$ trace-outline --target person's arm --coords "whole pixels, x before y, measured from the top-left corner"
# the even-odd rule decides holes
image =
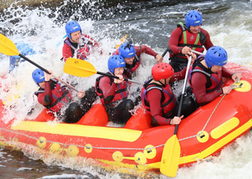
[[[212,48],[213,44],[210,38],[210,37],[209,33],[205,30],[201,28],[201,32],[205,35],[206,39],[204,46],[205,46],[206,50],[208,50],[211,46]]]
[[[208,103],[210,102],[219,96],[223,93],[221,88],[212,92],[208,93],[206,93],[206,85],[207,81],[205,75],[201,73],[194,73],[192,76],[191,81],[194,94],[199,105],[203,105]]]
[[[149,47],[145,45],[140,45],[142,46],[135,46],[136,54],[138,56],[139,56],[143,53],[145,53],[154,57],[158,62],[162,62],[163,58],[162,56],[157,53],[152,49]]]
[[[116,85],[115,83],[109,84],[111,83],[109,78],[107,77],[102,77],[99,82],[99,87],[102,91],[104,96],[104,101],[106,104],[110,103],[113,99],[115,95]]]
[[[50,83],[49,81],[45,81],[45,86],[44,93],[39,93],[38,96],[38,102],[43,105],[46,106],[51,104],[53,100],[52,95],[51,86],[50,88]]]
[[[169,40],[168,45],[171,49],[173,54],[177,54],[182,53],[182,51],[183,47],[179,47],[178,45],[180,36],[182,32],[182,28],[179,27],[177,28],[172,32]]]
[[[93,39],[93,38],[86,34],[83,34],[86,39],[88,40],[89,44],[95,47],[100,47],[99,43]]]
[[[65,43],[63,47],[62,52],[64,62],[69,58],[73,56],[72,54],[71,47],[70,47]]]
[[[162,108],[160,103],[161,99],[161,94],[159,90],[157,89],[154,89],[150,90],[147,94],[147,99],[150,105],[150,109],[151,115],[158,123],[160,125],[169,125],[170,123],[170,119],[171,121],[170,117],[169,119],[162,117]]]

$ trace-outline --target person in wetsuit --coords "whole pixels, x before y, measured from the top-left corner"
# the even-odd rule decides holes
[[[209,48],[213,46],[213,44],[210,38],[209,34],[205,29],[201,28],[202,22],[202,16],[200,12],[196,10],[191,10],[186,14],[185,19],[185,25],[181,22],[177,24],[177,28],[172,32],[169,40],[168,45],[171,49],[170,58],[170,63],[172,67],[173,67],[175,72],[180,71],[187,66],[187,59],[186,55],[193,50],[197,51],[202,53],[204,51],[204,47],[205,47],[207,51]]]
[[[233,89],[229,86],[223,87],[222,77],[232,78],[234,81],[241,78],[241,73],[232,73],[224,67],[228,59],[228,55],[226,51],[223,47],[218,46],[214,46],[209,48],[205,56],[201,56],[194,62],[190,71],[189,80],[190,85],[195,96],[198,104],[202,106],[212,101],[216,98],[222,94],[229,94]]]
[[[33,71],[32,76],[34,81],[39,87],[39,88],[35,93],[35,94],[38,98],[38,102],[44,106],[48,109],[48,112],[55,114],[61,118],[63,122],[69,123],[73,123],[78,122],[83,115],[84,115],[84,111],[78,103],[72,101],[72,95],[66,88],[66,87],[59,83],[56,79],[52,78],[52,73],[53,72],[49,71],[51,74],[44,73],[41,69],[37,69]],[[84,91],[79,91],[78,94],[78,98],[83,99],[84,95]],[[66,107],[67,105],[67,109],[64,111],[61,110]]]
[[[66,34],[67,32],[67,37],[64,41],[63,49],[62,50],[63,60],[65,61],[70,57],[76,58],[84,60],[86,59],[92,50],[98,50],[100,53],[99,45],[97,41],[96,41],[88,35],[86,34],[82,34],[82,31],[80,26],[78,22],[76,21],[71,21],[66,24],[65,28]]]
[[[137,46],[135,46],[128,42],[126,42],[120,45],[120,46],[113,54],[117,55],[121,55],[124,59],[126,64],[124,71],[124,75],[131,79],[134,73],[140,65],[142,59],[140,58],[141,54],[145,53],[152,56],[156,59],[157,62],[162,62],[163,58],[160,54],[157,53],[149,47],[145,45]]]
[[[125,124],[129,119],[132,116],[130,110],[134,109],[134,102],[130,99],[127,98],[129,94],[127,81],[123,80],[126,78],[123,74],[125,65],[125,62],[122,56],[118,55],[112,55],[108,60],[108,68],[109,72],[106,74],[117,76],[119,79],[106,76],[101,76],[96,79],[96,83],[95,87],[97,93],[100,98],[102,104],[104,105],[110,121],[120,124]]]

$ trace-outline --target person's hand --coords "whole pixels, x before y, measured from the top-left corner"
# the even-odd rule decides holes
[[[50,81],[51,77],[53,76],[53,72],[49,70],[47,71],[51,74],[49,74],[45,72],[44,71],[45,77],[45,81]]]
[[[119,84],[123,82],[124,81],[124,77],[121,75],[114,75],[120,78],[118,79],[114,78],[114,83]]]
[[[190,51],[191,53],[191,48],[187,47],[189,46],[184,46],[186,47],[183,47],[182,51],[181,49],[182,54],[187,55]]]
[[[79,99],[80,98],[83,98],[85,95],[85,91],[79,91],[77,95]]]
[[[187,53],[189,54],[186,54],[187,59],[189,60],[190,55],[192,57],[191,62],[192,65],[197,57],[196,54],[195,54],[191,52]]]
[[[175,116],[172,120],[171,118],[170,124],[172,125],[176,125],[180,123],[182,118],[185,116],[183,115],[179,117]]]
[[[228,86],[226,86],[222,88],[223,93],[224,95],[228,94],[232,91],[232,87]]]
[[[233,80],[234,81],[238,80],[239,82],[242,75],[241,73],[234,73],[231,77]]]
[[[163,61],[163,57],[161,55],[157,54],[156,57],[155,57],[157,62],[162,62]]]

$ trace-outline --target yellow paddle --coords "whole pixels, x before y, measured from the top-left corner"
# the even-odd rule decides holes
[[[124,42],[127,37],[127,35],[125,35],[121,40],[120,38],[121,43],[116,45],[115,47],[116,49],[120,47],[120,45]]]
[[[164,146],[161,161],[160,168],[160,172],[165,175],[170,177],[174,177],[176,176],[179,163],[179,160],[181,151],[179,142],[177,136],[178,125],[176,125],[175,128],[174,135],[168,139]],[[179,105],[178,114],[178,116],[181,116],[181,112],[183,103],[183,99],[187,82],[187,79],[192,57],[190,56],[189,60],[188,60],[186,73],[183,86],[182,93]]]
[[[68,74],[80,77],[87,77],[91,76],[95,74],[99,74],[101,75],[110,77],[119,79],[120,78],[114,75],[101,72],[97,71],[96,70],[95,68],[90,62],[74,58],[68,58],[65,63],[63,71]],[[128,81],[131,83],[135,83],[141,85],[143,84],[134,80],[131,80],[126,78],[123,80]]]
[[[46,69],[37,64],[26,57],[19,53],[17,48],[15,44],[8,38],[5,36],[1,34],[0,35],[0,53],[10,56],[12,56],[17,55],[21,57],[32,64],[39,68],[45,72],[49,74],[50,74]],[[54,78],[63,83],[70,88],[78,92],[79,91],[72,86],[58,78],[53,75]]]

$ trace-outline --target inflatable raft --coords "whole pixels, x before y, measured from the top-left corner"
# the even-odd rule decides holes
[[[164,147],[168,139],[174,135],[174,126],[167,126],[151,127],[150,123],[151,117],[141,106],[124,127],[107,127],[108,118],[102,105],[96,104],[84,115],[80,121],[74,124],[60,123],[50,123],[55,118],[44,110],[35,118],[31,120],[25,119],[21,122],[16,123],[14,119],[7,123],[2,120],[3,116],[8,112],[1,100],[0,107],[0,145],[28,152],[31,148],[41,155],[55,154],[62,157],[79,157],[95,159],[102,166],[109,168],[128,168],[140,171],[152,170],[159,171]],[[252,92],[251,88],[252,80],[252,72],[238,65],[229,63],[227,66],[231,71],[239,71],[243,72],[243,76],[240,82],[234,83],[230,80],[226,81],[224,85],[235,85],[233,90],[230,94],[220,96],[210,103],[204,106],[199,108],[193,113],[182,121],[178,128],[177,137],[179,141],[181,152],[179,160],[179,167],[186,166],[212,155],[216,155],[226,146],[242,135],[246,134],[250,129],[252,125]]]

